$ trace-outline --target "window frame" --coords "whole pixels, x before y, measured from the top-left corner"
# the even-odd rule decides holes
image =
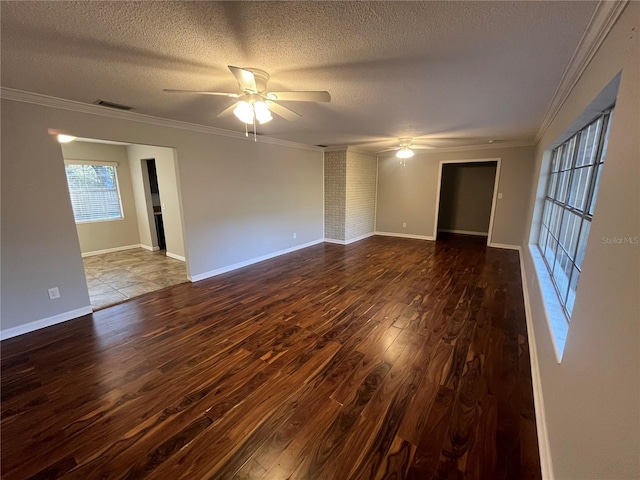
[[[74,221],[77,225],[82,224],[87,224],[107,222],[121,221],[125,220],[124,210],[121,195],[118,172],[118,162],[112,162],[95,160],[75,159],[70,159],[64,158],[65,174],[65,178],[67,182],[67,186],[74,219]],[[69,184],[69,179],[67,173],[67,165],[77,165],[100,166],[113,168],[115,182],[115,186],[120,214],[120,217],[108,218],[95,218],[84,220],[80,220],[76,219],[76,213],[73,207],[73,202],[71,198],[71,188]]]
[[[568,138],[551,150],[550,168],[544,191],[542,212],[538,225],[539,229],[536,244],[541,260],[545,266],[562,311],[568,324],[571,317],[586,247],[593,217],[593,208],[597,199],[600,176],[604,163],[613,107],[601,112]],[[577,164],[583,136],[588,135],[592,125],[599,125],[591,151],[582,151],[583,157],[593,152],[592,163]],[[578,223],[577,235],[571,235],[570,242],[576,242],[568,252],[563,234],[571,221],[571,215]],[[580,184],[574,185],[574,178],[578,170],[584,170],[588,176],[584,192],[580,192]],[[569,306],[574,276],[576,276],[574,294]],[[565,283],[560,287],[560,273],[564,276]],[[587,225],[589,229],[583,241],[582,234]],[[577,198],[582,198],[581,207],[575,204]],[[567,277],[562,261],[570,272]],[[563,175],[568,176],[565,189]],[[566,161],[566,154],[571,154],[570,161]],[[547,247],[552,244],[551,255]],[[561,267],[556,270],[559,261]]]

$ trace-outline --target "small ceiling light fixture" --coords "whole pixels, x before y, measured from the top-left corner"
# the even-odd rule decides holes
[[[245,136],[248,136],[248,125],[254,125],[254,141],[257,141],[256,130],[255,126],[257,121],[260,124],[264,124],[272,120],[273,118],[266,102],[261,100],[257,100],[251,96],[248,101],[244,100],[238,102],[236,106],[233,110],[233,114],[241,121],[245,124]]]
[[[233,111],[234,115],[241,121],[246,124],[253,124],[254,120],[254,115],[253,106],[249,102],[245,101],[239,101],[237,105]]]
[[[234,115],[241,121],[246,124],[254,124],[256,120],[260,124],[264,124],[272,120],[273,118],[266,102],[260,99],[260,97],[251,95],[248,99],[239,101],[233,111]]]
[[[273,118],[267,104],[263,101],[256,101],[253,106],[256,118],[260,124],[266,123],[272,120]]]
[[[69,143],[75,140],[76,140],[77,137],[71,135],[63,134],[58,134],[57,137],[57,141],[60,143]]]
[[[414,156],[414,153],[411,148],[407,146],[404,146],[398,150],[395,156],[401,159],[405,159],[410,158]]]

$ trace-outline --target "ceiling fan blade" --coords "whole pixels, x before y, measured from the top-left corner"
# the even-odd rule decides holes
[[[232,114],[238,103],[236,102],[232,104],[232,105],[225,109],[217,115],[217,117],[221,117],[226,116]]]
[[[179,93],[200,94],[207,95],[224,96],[232,98],[236,98],[240,96],[239,94],[235,93],[204,91],[180,90],[178,89],[163,89],[164,92],[169,93]]]
[[[302,116],[295,112],[272,101],[268,101],[268,106],[269,110],[278,115],[290,121],[295,121]]]
[[[253,92],[258,92],[258,90],[254,73],[248,70],[241,68],[229,65],[228,67],[238,82],[240,86],[243,90],[247,90]]]
[[[381,153],[394,152],[400,150],[400,148],[398,147],[392,147],[394,148],[390,148],[376,152],[377,153]]]
[[[270,92],[267,96],[271,99],[281,101],[292,101],[315,102],[331,102],[331,95],[326,91],[290,91],[288,92]]]

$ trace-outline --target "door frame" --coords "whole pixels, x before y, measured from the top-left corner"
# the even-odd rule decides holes
[[[438,222],[440,203],[442,176],[443,168],[444,164],[469,163],[482,163],[497,162],[496,167],[490,217],[487,239],[487,244],[489,247],[492,243],[493,228],[495,212],[498,196],[498,191],[501,168],[501,160],[500,156],[495,158],[468,159],[462,160],[440,160],[439,165],[435,209],[435,213],[433,234],[434,240],[437,240],[438,232]]]

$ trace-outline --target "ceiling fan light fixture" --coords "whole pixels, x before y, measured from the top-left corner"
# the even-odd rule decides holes
[[[396,154],[397,159],[398,158],[404,159],[411,158],[414,154],[414,152],[408,147],[402,147]]]
[[[253,104],[256,118],[259,123],[262,124],[266,123],[272,120],[273,118],[269,109],[267,105],[264,101],[258,101]]]
[[[243,100],[243,101],[238,102],[237,106],[233,110],[234,115],[241,121],[247,124],[253,124],[254,118],[254,111],[252,105],[248,102]]]

